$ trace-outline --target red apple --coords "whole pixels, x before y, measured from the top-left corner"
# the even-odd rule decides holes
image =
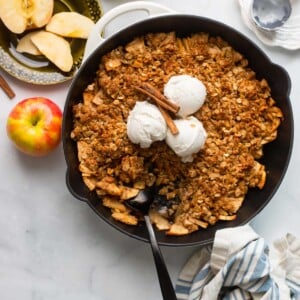
[[[59,143],[61,139],[61,135],[62,113],[59,107],[52,101],[43,97],[34,97],[32,98],[24,99],[13,108],[8,117],[7,124],[7,133],[9,137],[18,149],[23,152],[32,156],[44,156],[51,152]]]

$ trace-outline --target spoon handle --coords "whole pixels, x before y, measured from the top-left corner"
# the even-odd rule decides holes
[[[144,218],[148,231],[150,241],[153,255],[159,280],[160,285],[162,294],[163,296],[163,300],[177,300],[176,295],[166,266],[164,260],[157,242],[155,234],[150,219],[148,215],[145,215]]]

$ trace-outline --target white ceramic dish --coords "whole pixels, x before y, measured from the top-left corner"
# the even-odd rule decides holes
[[[104,14],[101,18],[95,25],[87,41],[84,53],[83,60],[85,60],[93,51],[93,50],[105,40],[104,33],[106,28],[112,21],[121,16],[127,13],[132,12],[143,11],[147,13],[147,18],[171,13],[175,13],[175,11],[160,4],[143,1],[134,1],[136,2],[127,3],[118,6]]]

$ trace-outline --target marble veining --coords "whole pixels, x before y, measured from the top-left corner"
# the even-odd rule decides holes
[[[68,191],[65,184],[65,175],[66,167],[61,146],[46,158],[36,159],[25,156],[15,150],[6,135],[5,126],[8,113],[19,100],[32,96],[47,96],[63,107],[70,81],[50,87],[35,86],[20,81],[1,71],[16,92],[16,98],[10,101],[0,89],[0,165],[0,300],[108,300],[124,299],[139,300],[160,300],[161,295],[149,244],[131,239],[110,227],[96,215],[86,204],[73,198]],[[300,111],[300,87],[297,83],[300,73],[300,53],[265,45],[257,39],[254,33],[246,27],[241,16],[238,1],[234,0],[221,1],[217,0],[192,0],[183,2],[178,0],[156,0],[156,2],[169,7],[180,12],[196,14],[219,20],[241,31],[261,47],[274,62],[284,66],[291,76],[292,84],[291,99],[294,111],[295,125],[295,139],[294,150],[288,171],[277,193],[268,205],[252,222],[253,228],[269,242],[290,232],[299,236],[300,232],[300,189],[298,176],[300,165],[299,149]],[[178,248],[161,247],[174,284],[186,259],[195,251],[198,247]],[[115,6],[127,2],[123,0],[103,0],[103,10],[107,11]]]

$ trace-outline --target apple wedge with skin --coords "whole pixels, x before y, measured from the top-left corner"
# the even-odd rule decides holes
[[[49,22],[46,26],[46,31],[48,31],[65,37],[74,38],[78,38],[87,39],[95,23],[89,18],[76,12],[61,12],[52,16]]]
[[[26,29],[40,28],[46,25],[49,21],[52,16],[53,12],[54,4],[54,0],[0,0],[0,17],[4,24],[10,31],[14,33],[19,34],[23,33]]]
[[[31,40],[35,47],[46,57],[61,70],[64,72],[69,72],[73,65],[73,59],[69,42],[64,39],[64,38],[53,33],[42,30],[37,32],[31,36]]]

